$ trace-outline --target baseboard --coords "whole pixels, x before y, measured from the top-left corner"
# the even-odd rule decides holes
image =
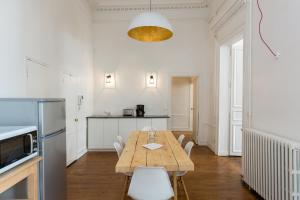
[[[91,152],[116,152],[116,150],[114,149],[89,149],[86,151]]]
[[[206,141],[198,141],[198,145],[201,146],[207,146],[208,144],[208,142]]]
[[[191,132],[192,130],[188,128],[171,128],[171,131],[186,132]]]
[[[214,145],[210,143],[207,144],[209,145],[207,145],[209,149],[215,153],[216,154],[217,154],[215,150],[215,145]]]
[[[88,152],[86,148],[84,148],[80,150],[77,154],[77,159],[79,159],[83,156]]]
[[[225,156],[223,157],[229,156],[229,152],[225,151],[221,151],[220,153],[219,151],[217,155],[220,156]]]

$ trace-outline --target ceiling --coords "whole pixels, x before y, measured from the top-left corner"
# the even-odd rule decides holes
[[[116,11],[137,10],[144,10],[149,8],[149,6],[150,0],[87,0],[93,10],[102,11]],[[152,0],[152,8],[155,9],[180,9],[207,8],[208,6],[208,1],[211,1],[209,0]]]

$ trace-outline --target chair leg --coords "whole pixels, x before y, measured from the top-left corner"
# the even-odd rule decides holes
[[[178,199],[177,194],[177,179],[176,172],[173,172],[173,182],[174,196],[174,200],[177,200]]]
[[[186,186],[182,177],[180,177],[181,182],[183,186],[184,190],[187,200],[189,200],[189,198]]]
[[[128,181],[128,176],[125,176],[124,190],[122,198],[122,200],[126,200],[125,199],[127,195],[126,196],[127,191]]]
[[[178,183],[178,187],[181,187],[181,177],[180,176],[177,178],[178,182],[177,180]]]

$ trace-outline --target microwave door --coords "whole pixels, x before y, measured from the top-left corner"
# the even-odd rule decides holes
[[[65,114],[65,102],[63,101],[58,101],[56,102],[40,102],[39,105],[39,125],[40,133],[42,137],[47,137],[47,136],[65,129],[66,125]]]

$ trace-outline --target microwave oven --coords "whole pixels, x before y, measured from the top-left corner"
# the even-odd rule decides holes
[[[24,126],[9,126],[7,127],[0,127],[0,174],[1,174],[17,166],[34,157],[38,155],[37,128],[33,126],[26,127]]]

